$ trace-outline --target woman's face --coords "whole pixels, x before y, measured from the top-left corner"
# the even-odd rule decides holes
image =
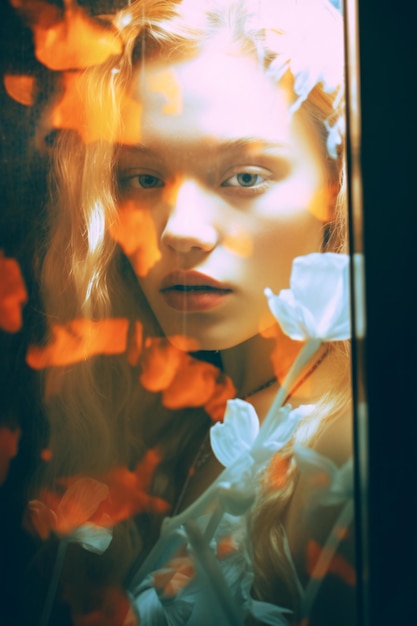
[[[274,323],[264,295],[265,286],[276,292],[288,287],[292,262],[295,257],[320,250],[328,203],[326,176],[315,137],[300,119],[289,115],[287,92],[269,81],[252,57],[218,53],[208,50],[190,60],[168,63],[149,61],[136,73],[132,95],[140,111],[140,130],[118,151],[117,168],[122,228],[128,245],[119,237],[151,308],[167,337],[182,336],[195,340],[195,348],[209,350],[230,348],[254,336]]]

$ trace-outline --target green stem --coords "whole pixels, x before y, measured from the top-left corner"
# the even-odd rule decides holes
[[[287,374],[261,426],[261,430],[266,430],[272,421],[276,419],[276,413],[282,406],[287,396],[290,392],[292,386],[303,367],[307,364],[316,353],[320,347],[322,342],[321,339],[309,338],[297,356],[293,364]]]
[[[53,606],[56,594],[58,584],[67,548],[68,542],[62,539],[59,542],[53,571],[50,582],[39,626],[47,626]]]

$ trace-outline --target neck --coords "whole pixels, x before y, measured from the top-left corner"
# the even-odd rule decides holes
[[[234,347],[221,352],[222,361],[225,373],[229,375],[233,381],[239,397],[246,397],[251,395],[274,377],[276,377],[279,385],[282,381],[301,347],[300,342],[294,342],[284,335],[277,325]]]

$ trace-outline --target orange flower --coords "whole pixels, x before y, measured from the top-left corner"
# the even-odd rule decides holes
[[[163,499],[149,495],[149,490],[153,474],[160,460],[159,454],[150,449],[132,472],[124,467],[116,467],[98,480],[86,477],[78,477],[60,478],[59,485],[65,489],[64,494],[51,490],[43,490],[38,498],[28,503],[30,527],[43,539],[47,539],[52,532],[70,541],[79,543],[92,551],[99,549],[106,537],[112,536],[107,529],[124,520],[143,512],[165,513],[170,507]]]
[[[96,321],[85,319],[75,319],[64,325],[52,325],[52,340],[45,346],[30,346],[27,353],[26,361],[29,366],[37,370],[53,366],[63,366],[85,360],[99,354],[121,354],[126,350],[128,319],[108,319]]]
[[[57,7],[48,3],[37,0],[12,0],[13,6],[26,18],[33,32],[36,58],[44,65],[52,70],[62,70],[83,68],[102,63],[107,60],[110,56],[118,54],[122,51],[122,44],[116,31],[100,22],[89,17],[81,7],[77,6],[75,0],[64,0],[64,8],[63,12]]]
[[[25,75],[6,74],[3,79],[5,90],[10,97],[21,104],[27,106],[34,105],[36,89],[37,88],[35,76]]]
[[[283,455],[280,451],[273,456],[267,469],[265,479],[265,488],[273,492],[283,488],[287,481],[290,460],[289,456]]]
[[[18,451],[18,444],[21,433],[19,428],[12,429],[5,426],[0,426],[0,486],[5,482],[9,468],[10,460],[16,456]]]
[[[110,233],[113,239],[120,244],[126,255],[129,259],[137,275],[142,277],[147,275],[149,271],[161,257],[158,245],[158,240],[155,229],[150,210],[138,206],[133,202],[124,202],[119,208],[117,221],[110,225]]]
[[[326,556],[325,552],[326,548],[322,548],[315,540],[309,540],[307,547],[307,570],[310,576],[315,578],[322,579],[329,573],[337,576],[350,586],[354,586],[356,582],[356,574],[355,569],[342,555],[335,553],[331,555],[331,559],[329,565],[325,568],[317,567],[322,552],[324,552],[324,556]]]
[[[108,529],[109,524],[107,516],[101,515],[97,516],[99,505],[109,496],[109,489],[107,485],[94,479],[85,477],[76,479],[61,496],[55,492],[45,490],[41,494],[41,500],[30,500],[28,507],[32,526],[42,539],[47,539],[52,532],[69,542],[78,543],[91,552],[101,553],[107,549],[113,535]]]
[[[85,614],[72,613],[72,621],[74,626],[139,626],[139,623],[131,608],[129,600],[125,591],[119,587],[104,587],[90,600],[99,605],[96,609]]]
[[[21,307],[27,300],[27,295],[20,268],[16,260],[5,257],[3,251],[0,250],[0,328],[10,333],[14,333],[20,330],[22,325],[22,316]]]
[[[49,123],[52,128],[76,130],[85,143],[95,142],[101,139],[112,142],[131,144],[140,140],[141,119],[141,104],[137,102],[123,88],[117,88],[115,98],[109,93],[103,92],[101,99],[88,100],[88,107],[86,100],[86,92],[85,75],[79,71],[64,71],[62,75],[62,94],[52,109],[50,116]],[[116,101],[119,114],[116,118],[124,121],[121,127],[116,127],[114,123],[114,101]]]
[[[109,497],[101,506],[99,512],[105,515],[110,520],[112,525],[141,513],[148,512],[164,513],[168,511],[169,507],[168,503],[160,498],[151,496],[149,492],[153,474],[160,461],[160,457],[155,450],[149,450],[132,472],[125,467],[118,467],[113,469],[102,478],[109,487]]]
[[[222,420],[227,400],[234,397],[235,389],[231,380],[212,364],[195,359],[186,352],[178,348],[164,338],[153,338],[146,341],[142,361],[142,372],[140,380],[144,387],[151,391],[162,391],[162,402],[167,408],[174,409],[203,406],[213,420]]]

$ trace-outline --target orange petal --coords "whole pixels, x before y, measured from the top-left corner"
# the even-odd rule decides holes
[[[27,294],[20,269],[16,260],[11,258],[6,258],[0,249],[0,328],[10,333],[14,333],[20,330],[22,325],[22,306],[27,300]]]
[[[88,521],[96,511],[103,500],[109,497],[109,487],[104,483],[88,477],[77,479],[77,480],[69,486],[62,498],[57,508],[57,530],[59,533],[66,534]]]
[[[50,533],[56,529],[56,515],[53,510],[52,510],[41,501],[36,499],[30,501],[28,504],[29,519],[33,529],[37,532],[41,539],[47,539]]]
[[[48,123],[52,128],[63,129],[72,129],[78,132],[83,141],[87,143],[104,140],[114,143],[118,142],[128,144],[138,142],[141,134],[140,130],[142,106],[121,89],[117,91],[115,96],[104,91],[100,99],[88,100],[87,106],[85,75],[77,71],[68,71],[62,73],[62,94],[52,109]],[[121,127],[115,125],[114,99],[117,104],[117,112],[116,117],[124,122]]]
[[[20,438],[21,432],[19,428],[12,429],[4,426],[0,426],[0,486],[5,482],[9,468],[10,460],[16,456],[18,451],[18,443]]]
[[[128,324],[128,319],[110,319],[95,321],[84,319],[76,319],[65,325],[54,325],[51,330],[52,336],[50,343],[43,347],[35,346],[30,346],[27,353],[26,360],[27,364],[34,369],[41,369],[53,366],[62,366],[85,360],[99,354],[120,354],[126,351]]]
[[[142,357],[142,372],[140,376],[141,383],[147,390],[156,392],[166,388],[170,385],[176,374],[184,359],[184,353],[173,345],[165,338],[148,338],[145,343],[145,346]]]
[[[107,60],[110,56],[119,54],[122,50],[122,45],[116,31],[104,26],[87,15],[82,8],[72,2],[67,4],[62,19],[46,27],[42,24],[36,23],[32,25],[35,47],[35,55],[40,62],[51,70],[61,71],[84,68],[102,63]]]
[[[216,381],[216,385],[212,395],[206,403],[205,402],[204,408],[213,421],[222,421],[225,413],[227,400],[235,398],[236,394],[236,390],[231,379],[227,376],[222,374],[219,380]]]
[[[282,489],[286,483],[289,466],[289,457],[278,452],[273,457],[267,469],[265,480],[265,487],[269,490],[274,491]]]
[[[118,214],[119,220],[110,226],[109,231],[113,239],[120,244],[126,255],[129,259],[135,272],[139,276],[146,276],[149,271],[157,262],[161,257],[154,223],[149,210],[139,207],[133,201],[120,205]]]
[[[221,560],[236,552],[237,548],[236,544],[231,536],[227,536],[217,542],[217,557]]]
[[[309,540],[307,547],[307,570],[310,576],[319,579],[325,578],[328,573],[334,574],[343,580],[347,584],[353,587],[356,583],[356,574],[355,569],[342,555],[335,553],[331,555],[331,560],[327,567],[317,567],[320,555],[328,549],[326,548],[322,548],[318,543],[313,540]]]
[[[143,331],[143,325],[139,321],[135,321],[134,331],[129,343],[127,351],[127,359],[130,365],[136,366],[142,351]]]
[[[174,71],[167,69],[163,69],[153,74],[150,83],[150,90],[157,93],[159,92],[166,101],[166,103],[163,107],[162,111],[167,115],[179,115],[182,110],[182,97],[180,85]]]
[[[177,409],[189,407],[204,406],[213,395],[219,370],[212,364],[194,359],[188,355],[184,355],[180,368],[178,368],[171,383],[163,392],[163,404],[168,408],[173,409]]]
[[[6,74],[4,77],[4,84],[7,94],[13,99],[23,105],[29,106],[34,105],[36,89],[36,81],[35,77],[28,75],[18,75]]]

